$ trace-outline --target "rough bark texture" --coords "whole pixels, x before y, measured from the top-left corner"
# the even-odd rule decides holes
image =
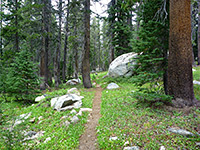
[[[58,87],[61,82],[60,79],[60,59],[61,43],[61,33],[62,17],[62,0],[59,0],[59,14],[58,12],[59,16],[59,27],[58,42],[58,48],[56,50],[56,56],[54,66],[54,74],[55,82],[55,86]]]
[[[42,41],[43,45],[42,46],[40,62],[40,76],[44,79],[40,86],[40,89],[44,90],[48,84],[48,59],[49,43],[49,35],[48,37],[49,28],[48,23],[49,25],[49,16],[48,14],[49,4],[48,0],[44,0],[43,3],[44,4],[43,9],[43,16],[42,21],[43,25],[42,29],[44,34],[43,33]]]
[[[172,95],[175,99],[174,103],[177,107],[181,106],[179,107],[189,106],[193,104],[194,97],[193,86],[192,65],[192,53],[191,32],[191,27],[190,6],[190,1],[188,0],[170,0],[170,28],[169,49],[168,71],[168,94]]]
[[[200,15],[198,15],[198,65],[200,65]],[[198,14],[200,14],[200,0],[198,0]]]
[[[17,15],[18,9],[18,0],[15,0],[15,13],[16,11],[15,20],[15,25],[16,29],[15,36],[15,51],[18,52],[19,52],[19,41],[18,28],[18,13]]]
[[[91,88],[92,86],[90,76],[90,65],[89,60],[90,44],[90,0],[85,0],[85,42],[83,55],[82,66],[82,72],[83,84],[85,88]]]
[[[63,62],[62,75],[63,81],[65,84],[66,80],[66,59],[67,53],[68,39],[68,34],[69,30],[68,26],[69,14],[69,8],[70,0],[68,0],[67,14],[66,18],[66,22],[65,26],[66,30],[65,37],[64,52]]]

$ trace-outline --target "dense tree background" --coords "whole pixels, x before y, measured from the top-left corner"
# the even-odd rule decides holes
[[[110,0],[106,7],[107,17],[104,17],[91,11],[89,6],[90,0],[69,0],[65,1],[61,0],[54,1],[48,0],[12,0],[1,1],[0,36],[0,93],[5,97],[11,94],[28,94],[32,93],[38,89],[44,90],[51,87],[58,88],[61,83],[65,83],[69,78],[83,78],[84,87],[91,88],[90,71],[106,71],[113,59],[122,54],[130,52],[134,52],[138,54],[136,61],[135,74],[131,81],[141,87],[140,89],[149,93],[168,94],[168,83],[167,71],[169,43],[169,15],[171,10],[169,8],[169,0],[144,0]],[[199,4],[199,0],[193,0],[190,5],[190,16],[191,20],[190,24],[191,38],[192,47],[193,65],[199,65],[200,46],[199,25]],[[17,96],[16,99],[30,99],[23,96]],[[144,90],[145,83],[151,83],[149,87]],[[18,66],[21,71],[17,74],[15,66]],[[93,3],[99,3],[99,1],[91,1]],[[24,90],[13,90],[19,88]]]

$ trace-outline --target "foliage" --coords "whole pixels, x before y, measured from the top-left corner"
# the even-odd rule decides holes
[[[6,82],[4,86],[6,86],[6,94],[7,92],[10,96],[14,96],[16,99],[27,100],[31,100],[34,93],[36,92],[40,82],[38,77],[36,73],[37,73],[36,66],[31,60],[31,55],[27,50],[23,50],[18,53],[17,53],[13,63],[11,63],[7,73],[8,73]]]
[[[143,3],[141,7],[143,8],[142,14],[139,13],[140,18],[137,18],[141,21],[141,25],[140,29],[137,34],[137,38],[133,41],[133,51],[137,53],[139,55],[136,59],[136,65],[135,67],[136,75],[133,79],[134,83],[136,83],[136,85],[141,86],[145,84],[150,82],[155,85],[156,85],[161,81],[163,81],[165,86],[166,80],[166,74],[167,62],[168,40],[168,20],[165,20],[159,21],[160,17],[158,17],[159,15],[159,10],[163,12],[162,8],[162,1],[160,0],[152,1],[148,0]]]
[[[115,50],[116,57],[122,54],[127,53],[132,51],[130,44],[130,41],[132,37],[131,28],[132,25],[131,22],[128,22],[131,17],[132,19],[131,11],[132,13],[132,8],[133,4],[125,0],[118,0],[113,2],[115,3],[109,7],[108,12],[109,15],[108,20],[110,24],[110,30],[112,34],[112,44]]]
[[[16,102],[8,103],[4,103],[0,105],[3,112],[3,117],[6,119],[7,125],[3,124],[0,124],[1,131],[8,126],[12,123],[10,117],[16,118],[19,115],[31,112],[31,116],[28,118],[27,122],[24,122],[24,126],[23,131],[33,131],[37,132],[41,131],[45,131],[44,135],[36,140],[31,140],[23,141],[19,136],[14,139],[16,143],[12,145],[12,149],[77,149],[79,143],[79,139],[80,135],[84,133],[84,125],[87,121],[88,113],[84,111],[82,116],[78,116],[80,120],[77,124],[71,124],[67,127],[64,122],[74,115],[70,113],[70,110],[66,111],[58,112],[54,110],[50,107],[50,99],[59,96],[66,94],[68,89],[73,86],[60,85],[64,88],[58,90],[54,90],[51,92],[46,92],[47,96],[44,101],[37,104],[24,106],[22,103]],[[83,108],[92,108],[92,100],[94,97],[94,91],[87,91],[81,87],[77,87],[80,92],[83,97],[84,95],[83,104]],[[5,139],[0,137],[0,149],[5,149]],[[35,117],[35,122],[30,124],[29,120]],[[51,140],[46,143],[43,142],[51,136]],[[15,129],[21,129],[17,132],[22,132],[20,125]],[[17,148],[17,143],[21,147]],[[80,109],[74,109],[78,112]],[[67,118],[62,118],[63,116],[67,116]],[[42,119],[38,120],[41,115]],[[1,132],[0,135],[2,136]]]
[[[200,110],[193,108],[189,113],[184,109],[176,109],[162,105],[157,106],[155,105],[147,105],[147,103],[140,103],[139,100],[132,96],[132,94],[139,95],[138,91],[138,87],[133,84],[129,82],[122,82],[112,80],[120,86],[120,88],[115,90],[109,90],[105,89],[102,93],[101,114],[102,116],[99,121],[99,124],[97,128],[98,140],[99,149],[123,149],[127,146],[137,146],[141,149],[160,149],[161,146],[163,146],[167,149],[200,149],[196,144],[199,140],[199,136],[193,137],[187,137],[175,134],[168,131],[167,129],[171,127],[175,127],[187,130],[195,134],[199,133],[198,129],[195,128],[199,125],[199,120]],[[106,85],[110,82],[109,78],[102,79],[101,76],[103,75],[98,75],[97,79],[99,84],[107,86]],[[151,95],[147,94],[146,96],[152,98],[153,101],[158,95]],[[167,96],[163,95],[162,99],[169,100]],[[117,137],[117,140],[110,140],[110,137]],[[123,145],[128,142],[130,144]]]

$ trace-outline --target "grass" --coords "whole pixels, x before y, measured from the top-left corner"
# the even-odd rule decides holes
[[[99,121],[99,125],[97,127],[97,134],[99,149],[111,149],[115,150],[122,149],[127,146],[137,146],[141,149],[159,149],[163,145],[167,150],[180,149],[190,149],[192,150],[199,149],[195,143],[200,142],[200,136],[192,137],[186,137],[169,132],[167,129],[171,127],[175,127],[187,130],[195,134],[200,131],[200,110],[195,108],[187,109],[179,109],[163,106],[148,106],[142,103],[138,103],[138,100],[132,97],[132,93],[138,89],[127,78],[116,78],[118,79],[106,78],[102,79],[108,72],[104,72],[102,73],[98,73],[98,75],[92,74],[91,77],[98,84],[103,88],[101,110],[101,117]],[[0,149],[58,149],[62,150],[69,149],[77,149],[80,135],[84,133],[84,125],[87,121],[88,113],[83,113],[83,116],[79,117],[80,121],[75,124],[70,124],[67,128],[63,123],[71,117],[70,111],[58,112],[49,107],[51,98],[66,94],[68,89],[72,88],[73,86],[62,85],[59,90],[53,90],[50,92],[46,92],[47,96],[45,101],[33,105],[14,102],[10,103],[3,103],[0,105],[2,112],[0,112]],[[31,117],[27,120],[29,120],[35,117],[35,123],[30,123],[29,121],[25,122],[18,126],[13,130],[12,134],[6,130],[13,123],[18,115],[31,112]],[[92,100],[94,97],[94,90],[85,90],[82,85],[76,86],[84,97],[83,102],[83,107],[92,108]],[[31,131],[45,131],[43,136],[34,141],[33,140],[27,141],[22,141],[23,137],[22,130]],[[106,87],[111,82],[116,82],[121,88],[113,90],[107,90]],[[200,85],[194,85],[194,90],[196,98],[200,101]],[[200,81],[200,67],[197,67],[194,73],[194,79]],[[46,143],[43,142],[49,137],[52,139]],[[117,137],[117,140],[109,140],[111,137]],[[63,120],[63,116],[69,116]],[[80,109],[76,109],[77,113]],[[38,119],[42,116],[41,120]]]
[[[45,93],[48,95],[45,101],[37,104],[26,106],[16,102],[8,103],[3,103],[1,108],[3,113],[1,118],[5,118],[0,127],[1,131],[5,131],[5,127],[9,127],[7,123],[11,121],[11,119],[13,123],[17,116],[27,113],[32,112],[31,116],[28,120],[35,118],[35,122],[31,123],[28,121],[15,127],[19,132],[15,133],[16,138],[10,143],[6,144],[6,139],[12,139],[14,135],[10,135],[9,132],[5,133],[6,132],[0,132],[0,149],[28,149],[32,147],[35,149],[76,149],[79,144],[79,139],[80,135],[84,132],[84,125],[87,121],[88,113],[83,113],[83,116],[79,116],[80,121],[75,124],[70,124],[67,128],[64,123],[71,116],[70,111],[58,112],[54,110],[49,106],[51,98],[58,96],[64,95],[71,86],[65,88],[51,92]],[[37,132],[41,131],[45,131],[44,135],[34,141],[33,140],[27,141],[22,141],[23,138],[19,138],[20,134],[22,135],[22,131],[33,131]],[[92,100],[94,96],[94,92],[86,90],[79,86],[80,91],[82,96],[84,96],[83,103],[83,107],[92,108]],[[49,137],[52,139],[46,143],[43,142]],[[60,119],[64,116],[69,116],[65,119]],[[39,120],[39,118],[41,115],[43,119]],[[77,113],[80,109],[76,109]]]
[[[102,95],[101,114],[102,116],[99,121],[99,126],[97,127],[98,135],[98,141],[100,149],[122,149],[126,146],[137,146],[141,149],[160,149],[161,146],[164,146],[167,150],[182,149],[200,149],[195,143],[200,142],[200,136],[194,137],[186,137],[169,132],[167,129],[171,127],[175,127],[187,130],[195,134],[200,131],[200,110],[196,109],[191,109],[189,114],[188,111],[190,110],[184,110],[176,109],[169,107],[150,107],[140,103],[130,95],[136,88],[132,83],[128,83],[126,79],[121,78],[114,82],[120,86],[120,88],[115,90],[110,90],[104,89]],[[99,82],[104,88],[109,82],[113,82],[113,79],[109,78],[103,79],[99,78]],[[198,92],[199,86],[195,86],[195,92],[197,98],[198,96]],[[117,140],[110,140],[109,141],[110,137],[117,137]],[[196,79],[200,75],[196,75],[200,70],[195,72]],[[128,142],[128,145],[123,145]]]

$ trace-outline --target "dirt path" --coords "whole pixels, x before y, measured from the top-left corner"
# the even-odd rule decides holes
[[[80,143],[79,150],[93,150],[97,149],[96,146],[97,137],[96,136],[96,126],[98,125],[98,121],[101,116],[100,113],[101,96],[102,89],[101,87],[97,87],[96,90],[95,96],[93,102],[93,106],[91,114],[88,120],[89,120],[85,127],[86,127],[85,133],[80,137]]]

